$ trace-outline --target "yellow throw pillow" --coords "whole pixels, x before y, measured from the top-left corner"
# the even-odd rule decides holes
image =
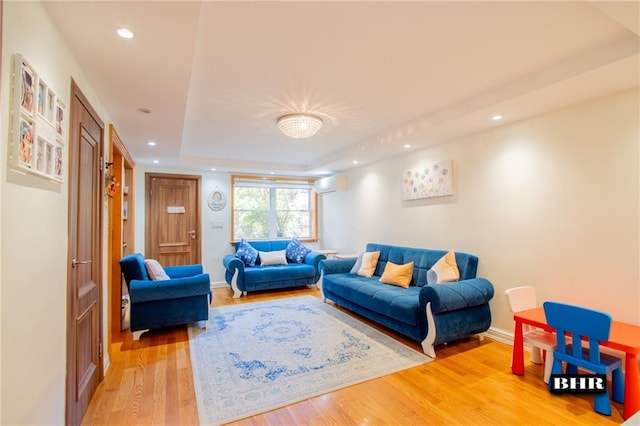
[[[372,277],[375,271],[379,257],[381,251],[377,251],[373,252],[367,252],[363,254],[362,260],[362,264],[357,274],[361,276],[368,277]]]
[[[381,282],[406,288],[408,288],[412,278],[414,262],[412,261],[406,264],[399,265],[392,262],[387,262],[383,273],[380,279]]]
[[[458,281],[460,277],[455,257],[455,253],[453,251],[449,251],[432,266],[427,273],[427,280],[428,284],[438,284]]]

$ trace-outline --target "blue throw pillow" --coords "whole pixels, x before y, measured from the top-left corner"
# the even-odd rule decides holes
[[[236,257],[240,258],[246,266],[256,266],[256,261],[258,257],[258,251],[247,242],[243,239],[237,244],[236,251]]]
[[[286,257],[292,262],[299,263],[303,263],[306,255],[312,251],[306,247],[296,238],[294,238],[289,243],[286,248]]]

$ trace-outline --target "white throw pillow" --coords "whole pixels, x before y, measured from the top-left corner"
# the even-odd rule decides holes
[[[145,265],[148,274],[151,280],[169,280],[170,278],[166,273],[164,269],[158,261],[153,259],[145,259]]]
[[[449,251],[432,266],[427,272],[427,280],[428,284],[441,284],[451,282],[457,282],[460,277],[455,257],[455,253],[453,251]]]
[[[357,274],[364,277],[372,277],[375,272],[378,260],[380,255],[380,251],[373,252],[367,252],[363,254],[362,260],[362,264]]]
[[[286,259],[286,250],[281,250],[279,251],[275,251],[265,252],[259,251],[260,264],[263,266],[274,265],[287,265],[288,263]]]

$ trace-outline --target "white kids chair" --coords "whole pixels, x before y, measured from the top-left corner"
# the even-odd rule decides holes
[[[523,326],[523,342],[531,346],[531,354],[530,359],[533,363],[542,364],[543,360],[541,354],[541,350],[546,351],[544,375],[544,383],[549,382],[554,359],[554,352],[557,346],[555,333],[551,333],[525,324]],[[514,313],[530,309],[537,307],[536,295],[535,288],[531,286],[522,286],[520,287],[512,288],[505,291],[509,304],[511,312]]]

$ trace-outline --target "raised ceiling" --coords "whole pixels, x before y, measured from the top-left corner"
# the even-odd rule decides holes
[[[139,1],[46,1],[47,9],[136,162],[180,169],[306,175],[349,169],[355,159],[362,165],[407,152],[406,143],[418,149],[640,85],[639,2],[289,2]],[[284,137],[275,124],[279,116],[300,110],[322,116],[325,126],[312,138],[301,140]],[[137,35],[132,41],[119,38],[114,31],[125,26]],[[490,119],[497,112],[505,117],[498,123]],[[148,108],[152,113],[141,113],[139,108]]]

